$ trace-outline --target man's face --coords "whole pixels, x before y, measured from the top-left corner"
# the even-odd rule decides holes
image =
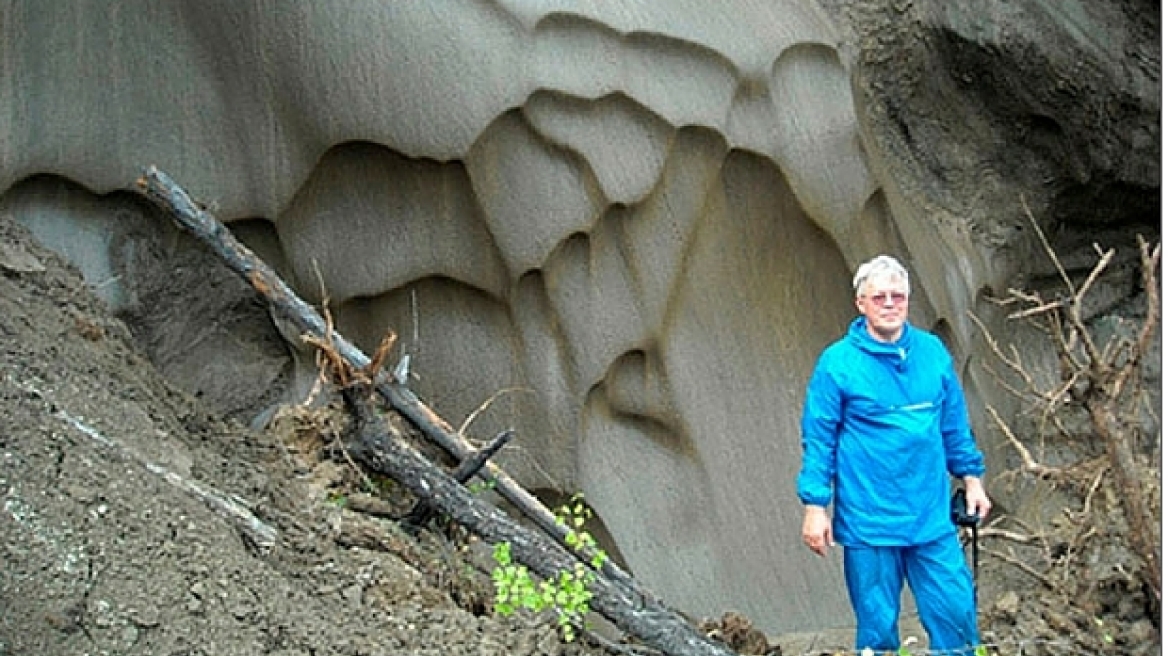
[[[866,317],[868,330],[873,337],[881,341],[890,342],[899,339],[907,317],[908,307],[908,297],[906,281],[899,277],[891,275],[883,275],[869,278],[865,283],[856,299],[857,308]]]

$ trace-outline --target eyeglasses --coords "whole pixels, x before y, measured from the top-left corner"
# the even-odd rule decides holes
[[[904,304],[907,300],[907,294],[903,292],[880,292],[866,296],[870,301],[876,305],[883,306],[889,301],[898,306]]]

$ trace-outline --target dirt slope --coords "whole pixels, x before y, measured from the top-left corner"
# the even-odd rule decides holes
[[[383,654],[501,655],[602,653],[561,645],[551,627],[471,613],[486,607],[488,590],[451,541],[409,539],[388,523],[323,501],[319,467],[309,466],[273,432],[258,434],[210,415],[188,396],[169,385],[137,351],[124,324],[110,317],[73,270],[6,218],[0,216],[0,495],[0,559],[0,656],[48,656],[56,654],[280,655]],[[215,500],[237,499],[279,534],[269,548],[214,509]]]

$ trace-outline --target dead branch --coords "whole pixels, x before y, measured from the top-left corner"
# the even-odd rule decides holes
[[[1048,240],[1044,231],[1042,231],[1029,207],[1024,195],[1019,198],[1024,211],[1036,233],[1046,253],[1052,262],[1070,293],[1074,294],[1074,287],[1069,276]]]
[[[445,484],[450,478],[404,445],[382,437],[360,452],[370,464],[391,468],[387,459],[400,459],[402,465],[393,467],[417,496],[430,501],[460,524],[471,522],[484,531],[484,538],[523,539],[523,544],[513,544],[517,557],[535,571],[543,571],[524,557],[538,560],[542,554],[555,553],[555,558],[538,562],[541,569],[550,562],[563,569],[571,569],[577,560],[588,564],[596,554],[591,549],[569,550],[562,546],[568,531],[544,505],[495,464],[488,461],[479,476],[494,483],[496,491],[559,543],[542,541],[516,532],[514,524],[495,521],[482,524],[479,518],[500,512],[487,509],[458,483]],[[318,344],[326,344],[351,370],[368,371],[372,360],[328,325],[317,310],[303,300],[267,264],[236,239],[219,220],[195,202],[168,175],[150,166],[136,183],[141,193],[210,249],[267,301],[273,311]],[[603,602],[596,608],[621,628],[675,656],[690,654],[714,654],[725,656],[730,654],[696,632],[659,599],[609,558],[605,559],[597,577],[598,596]],[[387,403],[429,438],[461,462],[470,457],[474,449],[404,384],[397,383],[380,371],[373,378],[374,388]],[[657,623],[647,625],[640,620],[657,617]],[[573,562],[565,563],[560,556],[564,555]]]
[[[357,428],[348,448],[360,462],[372,471],[388,476],[402,483],[416,496],[491,543],[510,542],[514,554],[533,571],[546,578],[553,578],[563,571],[570,571],[578,561],[571,552],[545,535],[522,527],[498,508],[487,503],[429,462],[400,439],[394,439],[387,423],[371,403],[372,390],[352,387],[341,391],[356,418]],[[733,656],[731,652],[699,632],[678,614],[658,604],[644,602],[619,584],[598,573],[589,588],[593,594],[594,608],[622,629],[673,656]]]
[[[1051,311],[1065,307],[1065,302],[1061,300],[1048,302],[1038,306],[1017,311],[1009,315],[1008,318],[1012,319],[1027,318],[1038,315],[1043,315]],[[1017,290],[1009,290],[1013,292]]]
[[[1027,389],[1033,389],[1037,387],[1029,373],[1022,364],[1021,357],[1016,348],[1012,344],[1010,356],[1004,353],[999,343],[993,336],[979,317],[972,312],[968,314],[978,328],[993,353],[1001,363],[1005,364],[1012,372],[1027,384]],[[1019,398],[1026,398],[1026,394],[1020,391],[1016,391],[1011,388]]]
[[[1041,541],[1038,536],[1011,531],[994,527],[986,527],[979,530],[981,539],[991,539],[995,538],[1002,539],[1021,544],[1029,544]]]
[[[1091,508],[1091,504],[1095,494],[1098,490],[1105,474],[1108,469],[1105,463],[1098,467],[1098,471],[1085,495],[1083,513],[1085,515],[1089,513]]]
[[[1024,471],[1034,474],[1041,478],[1057,477],[1064,471],[1060,468],[1050,467],[1039,463],[1033,456],[1030,451],[1014,433],[1008,424],[1001,417],[993,406],[987,406],[987,411],[999,429],[1011,444],[1022,459]]]
[[[1011,554],[987,548],[984,549],[986,554],[1014,566],[1023,572],[1031,576],[1049,590],[1058,590],[1058,586],[1043,574],[1022,560]]]
[[[1134,343],[1130,346],[1127,361],[1116,376],[1108,393],[1110,398],[1117,398],[1126,387],[1131,377],[1138,374],[1143,354],[1147,353],[1155,333],[1155,327],[1159,321],[1161,311],[1159,293],[1159,284],[1155,276],[1160,260],[1161,246],[1158,242],[1152,249],[1141,235],[1138,239],[1141,258],[1141,275],[1146,297],[1146,317]]]
[[[1083,347],[1087,352],[1089,364],[1100,363],[1101,357],[1088,330],[1083,322],[1081,309],[1085,295],[1103,269],[1107,266],[1114,254],[1113,248],[1101,257],[1084,283],[1077,289],[1062,264],[1060,259],[1053,249],[1023,197],[1022,206],[1027,217],[1039,238],[1048,256],[1059,272],[1072,298],[1071,302],[1066,306],[1067,316],[1072,325],[1072,331],[1083,343]],[[1056,312],[1047,312],[1046,316],[1058,316]],[[1065,348],[1068,344],[1060,344],[1067,355]]]
[[[500,433],[496,437],[466,460],[461,463],[451,475],[458,483],[465,484],[477,474],[492,456],[514,437],[514,430],[507,430]],[[407,531],[421,528],[433,518],[435,511],[432,506],[424,501],[419,501],[402,522]]]
[[[273,311],[301,332],[303,340],[317,347],[332,369],[339,372],[367,371],[373,360],[332,328],[331,321],[299,297],[270,266],[234,237],[220,221],[192,200],[187,193],[163,172],[151,166],[138,181],[138,187],[146,197],[172,216],[180,226],[192,234],[208,247],[265,299]],[[460,462],[470,456],[475,449],[453,430],[449,424],[426,405],[407,387],[378,372],[374,380],[377,390],[391,406],[415,426],[431,441],[443,448]],[[495,490],[547,533],[563,541],[567,532],[543,504],[493,463],[488,463],[480,477],[495,483]],[[634,588],[641,587],[631,577],[606,560],[605,573]]]
[[[1105,446],[1106,462],[1100,464],[1090,459],[1054,469],[1039,462],[992,407],[988,409],[994,422],[1022,458],[1022,471],[1063,482],[1072,481],[1085,486],[1083,518],[1088,515],[1092,500],[1101,485],[1108,485],[1121,502],[1129,532],[1128,544],[1142,563],[1139,577],[1158,604],[1161,592],[1159,535],[1142,482],[1146,473],[1138,457],[1138,399],[1125,404],[1125,395],[1139,395],[1132,388],[1140,378],[1142,362],[1151,345],[1160,316],[1157,275],[1161,245],[1151,246],[1139,236],[1142,280],[1147,303],[1146,314],[1134,340],[1113,336],[1101,350],[1083,315],[1085,300],[1114,258],[1116,249],[1104,250],[1096,245],[1097,260],[1083,281],[1076,286],[1023,198],[1022,206],[1043,247],[1067,289],[1066,297],[1050,302],[1038,295],[1010,289],[1011,300],[1024,306],[1008,315],[1008,319],[1044,320],[1060,364],[1060,381],[1048,388],[1038,386],[1012,346],[1009,357],[978,318],[973,317],[996,358],[1023,383],[1020,387],[1004,385],[1005,389],[1022,400],[1033,399],[1043,408],[1040,428],[1050,419],[1064,436],[1072,436],[1058,416],[1063,407],[1071,404],[1089,416],[1093,437]],[[1095,532],[1095,527],[1091,526],[1074,537],[1066,555],[1067,563]],[[1109,480],[1104,478],[1106,472],[1113,474]]]

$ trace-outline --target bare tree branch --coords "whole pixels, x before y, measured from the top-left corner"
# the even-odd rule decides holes
[[[1035,569],[1024,561],[1011,554],[988,548],[986,548],[984,553],[1016,567],[1021,571],[1031,576],[1049,590],[1058,590],[1060,587],[1050,580],[1043,574]]]
[[[424,404],[404,385],[392,383],[382,372],[371,370],[372,360],[335,330],[312,306],[301,300],[271,267],[235,239],[221,222],[190,199],[189,195],[165,174],[151,166],[137,182],[144,195],[211,249],[265,298],[274,310],[307,335],[320,350],[333,352],[327,359],[340,378],[375,390],[397,411],[428,436],[463,462],[475,451],[445,421]],[[575,562],[589,563],[595,551],[562,547],[568,528],[559,525],[549,510],[493,463],[486,462],[486,477],[496,483],[496,489],[556,541],[543,539],[513,522],[502,511],[487,505],[403,442],[389,438],[372,413],[366,412],[363,438],[350,445],[357,460],[374,471],[391,474],[415,494],[490,541],[511,540],[519,559],[541,573],[572,568]],[[607,557],[594,581],[597,610],[619,627],[674,656],[731,656],[729,651],[703,635]]]
[[[1067,296],[1050,302],[1039,294],[1010,289],[1010,300],[999,304],[1016,306],[1007,316],[1008,320],[1022,319],[1041,328],[1049,337],[1059,363],[1059,380],[1049,385],[1039,384],[1012,345],[1006,350],[991,336],[983,322],[974,318],[995,358],[1021,383],[1013,385],[996,375],[1003,388],[1025,406],[1040,408],[1037,418],[1039,436],[1046,436],[1049,421],[1077,452],[1078,461],[1055,468],[1041,462],[996,409],[988,408],[991,419],[1022,460],[1020,471],[1062,484],[1072,483],[1083,500],[1082,511],[1065,516],[1077,530],[1060,546],[1057,561],[1067,582],[1072,584],[1070,564],[1103,532],[1093,522],[1093,502],[1100,496],[1118,501],[1127,525],[1128,546],[1143,565],[1136,574],[1158,606],[1161,593],[1159,526],[1150,508],[1158,494],[1150,494],[1145,483],[1152,469],[1141,454],[1142,363],[1152,345],[1161,314],[1157,276],[1161,245],[1150,246],[1142,236],[1138,237],[1143,292],[1146,304],[1145,314],[1133,340],[1120,330],[1110,335],[1102,350],[1083,313],[1087,300],[1115,258],[1116,250],[1095,245],[1097,260],[1078,286],[1071,278],[1023,197],[1022,206],[1042,246],[1066,288]],[[1069,415],[1089,418],[1089,431],[1072,430],[1064,418]],[[1100,446],[1106,455],[1098,456]]]

